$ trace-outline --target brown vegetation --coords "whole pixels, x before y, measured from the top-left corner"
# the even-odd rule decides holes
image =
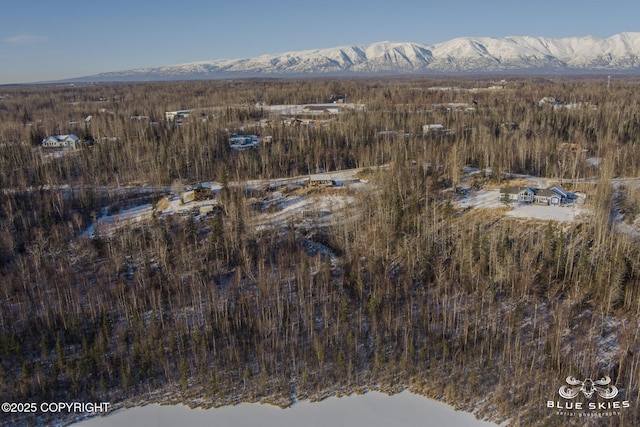
[[[103,400],[118,403],[152,398],[154,391],[168,391],[171,401],[217,405],[244,400],[290,401],[290,397],[315,398],[336,392],[377,388],[392,391],[408,386],[471,411],[485,396],[478,413],[495,420],[512,419],[512,425],[562,425],[567,419],[540,410],[554,398],[565,377],[610,375],[631,407],[622,417],[629,426],[640,422],[639,368],[640,262],[636,237],[615,231],[610,212],[618,205],[629,215],[638,215],[637,190],[616,193],[611,183],[616,177],[639,176],[640,131],[637,81],[622,80],[607,89],[604,82],[592,80],[532,80],[522,78],[500,91],[428,91],[428,87],[450,82],[414,79],[301,81],[238,81],[3,88],[0,111],[0,394],[3,401]],[[562,228],[552,223],[518,221],[489,213],[456,212],[444,190],[459,185],[466,164],[494,170],[487,182],[498,185],[504,172],[589,181],[593,219]],[[371,168],[361,173],[377,190],[354,192],[357,219],[311,229],[288,226],[257,230],[249,226],[255,212],[241,183],[251,179],[280,178],[356,167]],[[90,240],[80,235],[105,208],[126,207],[142,197],[160,201],[172,185],[216,180],[224,184],[218,199],[224,208],[204,220],[164,215]],[[268,116],[257,104],[321,102],[335,92],[367,104],[364,110],[346,112],[315,127],[287,127],[271,116],[271,127],[254,130],[274,137],[257,149],[235,152],[228,148],[227,135]],[[59,156],[38,146],[45,135],[73,133],[96,142]],[[546,95],[597,106],[583,109],[538,108],[537,101]],[[164,110],[201,107],[180,126],[164,121]],[[433,105],[469,101],[479,102],[473,111],[450,111]],[[455,135],[422,135],[423,124],[441,123]],[[467,80],[456,85],[486,87],[489,82]],[[584,150],[560,150],[564,143],[579,144]],[[397,135],[379,139],[378,131],[397,130]],[[589,157],[603,158],[598,168],[585,161]],[[310,251],[308,245],[319,245],[327,250]]]

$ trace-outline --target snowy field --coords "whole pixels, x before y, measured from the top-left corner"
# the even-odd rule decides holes
[[[150,405],[117,411],[107,417],[96,417],[74,425],[78,427],[112,427],[127,426],[150,427],[172,427],[177,426],[192,427],[237,427],[241,426],[282,427],[360,426],[373,427],[442,427],[470,427],[495,426],[495,424],[477,420],[471,413],[459,412],[446,404],[405,391],[392,396],[376,392],[339,398],[333,397],[317,402],[299,401],[289,408],[283,409],[265,404],[247,403],[205,410],[201,409],[191,409],[183,405],[171,406]]]
[[[500,191],[497,189],[493,190],[481,190],[473,192],[457,201],[457,206],[461,208],[494,208],[505,207],[504,203],[500,201]]]
[[[531,218],[543,220],[551,220],[559,222],[572,222],[580,215],[581,211],[574,206],[551,206],[527,204],[512,204],[512,210],[506,212],[506,215],[514,217],[525,218]]]

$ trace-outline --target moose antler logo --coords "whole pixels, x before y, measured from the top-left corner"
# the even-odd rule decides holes
[[[608,376],[595,381],[590,378],[588,378],[583,381],[578,380],[574,377],[569,376],[565,379],[569,386],[564,385],[559,388],[559,393],[563,398],[572,399],[576,397],[581,391],[589,400],[595,392],[601,397],[605,399],[612,399],[617,395],[619,391],[617,387],[611,384],[611,378]]]

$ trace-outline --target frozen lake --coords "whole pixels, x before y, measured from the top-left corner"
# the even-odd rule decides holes
[[[111,427],[133,425],[140,427],[206,426],[225,427],[253,426],[270,427],[316,427],[325,426],[408,427],[412,426],[429,427],[439,427],[445,425],[449,427],[471,427],[494,426],[497,424],[476,420],[472,414],[456,411],[446,404],[405,391],[392,396],[376,392],[339,398],[335,397],[328,398],[320,402],[301,401],[286,409],[264,404],[248,403],[206,410],[189,408],[181,405],[173,406],[150,405],[117,411],[106,417],[97,417],[75,424],[74,427]]]

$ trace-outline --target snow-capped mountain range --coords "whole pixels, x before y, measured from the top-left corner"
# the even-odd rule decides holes
[[[273,76],[301,76],[385,74],[481,73],[492,73],[551,72],[555,73],[616,72],[640,73],[640,32],[625,32],[606,38],[592,36],[559,38],[516,36],[501,38],[477,37],[463,37],[433,45],[405,42],[382,42],[266,55],[245,59],[214,60],[152,68],[146,68],[100,74],[75,80],[104,81],[162,80]]]

